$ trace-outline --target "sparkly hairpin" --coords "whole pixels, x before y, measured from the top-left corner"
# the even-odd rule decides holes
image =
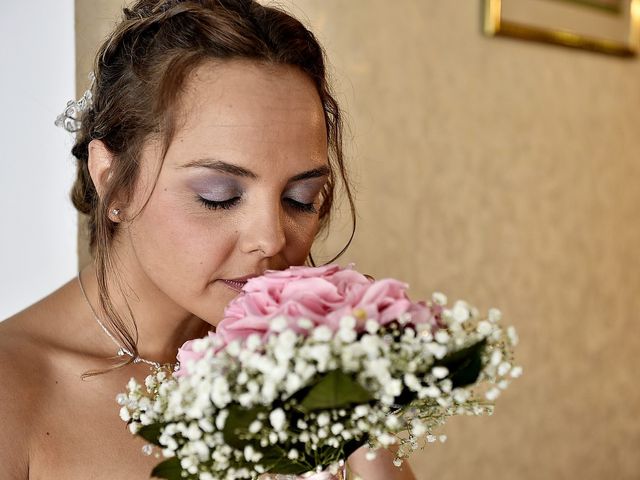
[[[54,123],[56,126],[64,128],[68,132],[74,133],[79,131],[81,127],[80,114],[92,107],[93,103],[92,88],[95,81],[95,76],[92,71],[89,75],[90,85],[89,89],[86,90],[81,98],[77,101],[71,100],[67,103],[66,107],[62,114],[58,115]]]

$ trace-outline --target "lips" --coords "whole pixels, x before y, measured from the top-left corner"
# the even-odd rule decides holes
[[[222,282],[230,288],[235,291],[240,292],[249,279],[259,276],[255,274],[251,275],[247,275],[242,277],[231,279],[221,279]]]
[[[245,280],[222,280],[223,283],[233,290],[239,292],[241,292],[243,288],[247,281]]]

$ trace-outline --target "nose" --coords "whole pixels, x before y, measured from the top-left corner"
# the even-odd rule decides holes
[[[248,254],[257,253],[263,257],[272,257],[279,253],[284,247],[286,242],[286,238],[282,213],[280,206],[264,206],[258,210],[255,210],[252,214],[247,216],[241,241],[241,251]]]

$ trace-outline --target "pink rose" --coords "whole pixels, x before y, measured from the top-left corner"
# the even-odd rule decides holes
[[[349,314],[359,319],[358,328],[362,332],[365,319],[372,319],[384,325],[407,313],[411,315],[413,323],[430,323],[436,325],[434,313],[423,303],[412,303],[406,293],[408,285],[393,279],[371,280],[350,266],[344,269],[335,264],[319,267],[308,267],[296,266],[280,271],[268,271],[262,276],[250,279],[243,288],[243,292],[226,307],[224,319],[217,325],[216,334],[226,344],[237,339],[243,339],[254,333],[264,336],[268,334],[271,321],[277,317],[285,317],[290,328],[299,333],[307,331],[298,325],[298,320],[305,317],[315,325],[325,324],[334,330],[338,329],[340,319]]]

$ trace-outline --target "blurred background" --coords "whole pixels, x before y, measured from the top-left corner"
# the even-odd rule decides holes
[[[411,462],[419,479],[639,479],[640,471],[640,283],[640,58],[625,58],[512,39],[488,37],[482,33],[483,2],[434,0],[287,0],[280,3],[314,30],[327,51],[335,86],[349,129],[344,143],[357,193],[358,229],[350,250],[339,260],[378,277],[391,276],[408,280],[413,298],[427,298],[434,290],[467,299],[482,309],[497,306],[518,330],[522,341],[516,354],[526,373],[498,400],[493,418],[453,418],[445,428],[447,443],[430,445]],[[87,77],[97,45],[116,22],[123,0],[75,0],[77,98],[88,86]],[[44,201],[2,226],[2,302],[24,290],[5,269],[5,262],[15,258],[20,266],[45,249],[39,268],[47,272],[59,251],[48,241],[55,227],[42,225],[39,245],[17,249],[9,243],[28,231],[19,222],[32,218]],[[329,260],[350,235],[345,204],[330,233],[315,249],[318,260]],[[70,165],[67,152],[52,154],[48,141],[12,124],[1,129],[3,139],[18,135],[62,169]],[[47,68],[39,64],[38,84],[45,84],[64,67],[58,63]],[[5,156],[0,181],[8,185],[5,175],[21,161]],[[80,229],[78,262],[87,263],[86,239]],[[2,193],[3,210],[13,209],[17,194]],[[41,183],[48,180],[48,173],[42,169],[27,174]],[[45,61],[47,54],[39,49],[29,60]],[[56,195],[66,195],[68,185],[58,181]],[[2,102],[14,97],[3,87]],[[24,187],[27,172],[14,180]],[[25,81],[26,73],[9,75]],[[67,98],[57,98],[61,110]]]

